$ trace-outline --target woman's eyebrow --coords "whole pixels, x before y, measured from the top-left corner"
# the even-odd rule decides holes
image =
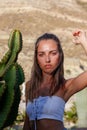
[[[51,50],[48,52],[57,52],[59,50],[56,49],[55,50]],[[39,53],[44,53],[46,51],[36,51]]]

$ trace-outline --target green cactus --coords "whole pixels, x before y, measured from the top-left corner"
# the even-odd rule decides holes
[[[13,123],[16,119],[18,113],[18,109],[20,101],[21,95],[21,91],[19,86],[24,82],[25,78],[23,70],[21,66],[17,63],[18,55],[22,49],[22,35],[20,31],[18,30],[13,30],[15,31],[11,32],[9,39],[8,44],[9,49],[5,55],[2,59],[0,63],[0,130],[1,130],[6,127],[13,124]]]

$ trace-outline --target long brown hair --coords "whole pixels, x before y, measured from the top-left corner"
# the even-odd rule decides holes
[[[52,83],[51,87],[52,86],[50,91],[50,95],[53,95],[58,89],[59,91],[59,88],[63,85],[64,81],[64,67],[63,69],[64,56],[63,51],[61,46],[60,41],[56,35],[48,33],[46,33],[44,34],[38,38],[35,44],[34,58],[34,62],[32,67],[31,76],[29,84],[29,89],[30,87],[29,92],[29,99],[32,100],[36,95],[37,97],[37,92],[35,96],[35,93],[34,93],[40,85],[43,79],[41,67],[40,69],[37,58],[37,51],[38,45],[41,40],[48,40],[50,39],[55,41],[57,45],[60,57],[60,61],[57,68],[56,69],[52,74],[53,80],[52,79]]]

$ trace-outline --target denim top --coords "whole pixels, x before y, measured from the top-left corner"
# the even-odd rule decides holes
[[[65,102],[61,97],[55,96],[40,96],[37,98],[33,99],[33,101],[31,102],[29,101],[26,108],[27,115],[29,116],[29,120],[34,120],[38,119],[37,120],[46,118],[47,119],[53,119],[61,121],[63,121],[64,110],[65,106]]]

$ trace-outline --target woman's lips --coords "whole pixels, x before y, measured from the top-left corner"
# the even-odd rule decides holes
[[[52,65],[49,64],[45,65],[46,70],[47,69],[50,69],[52,67],[50,66]]]

